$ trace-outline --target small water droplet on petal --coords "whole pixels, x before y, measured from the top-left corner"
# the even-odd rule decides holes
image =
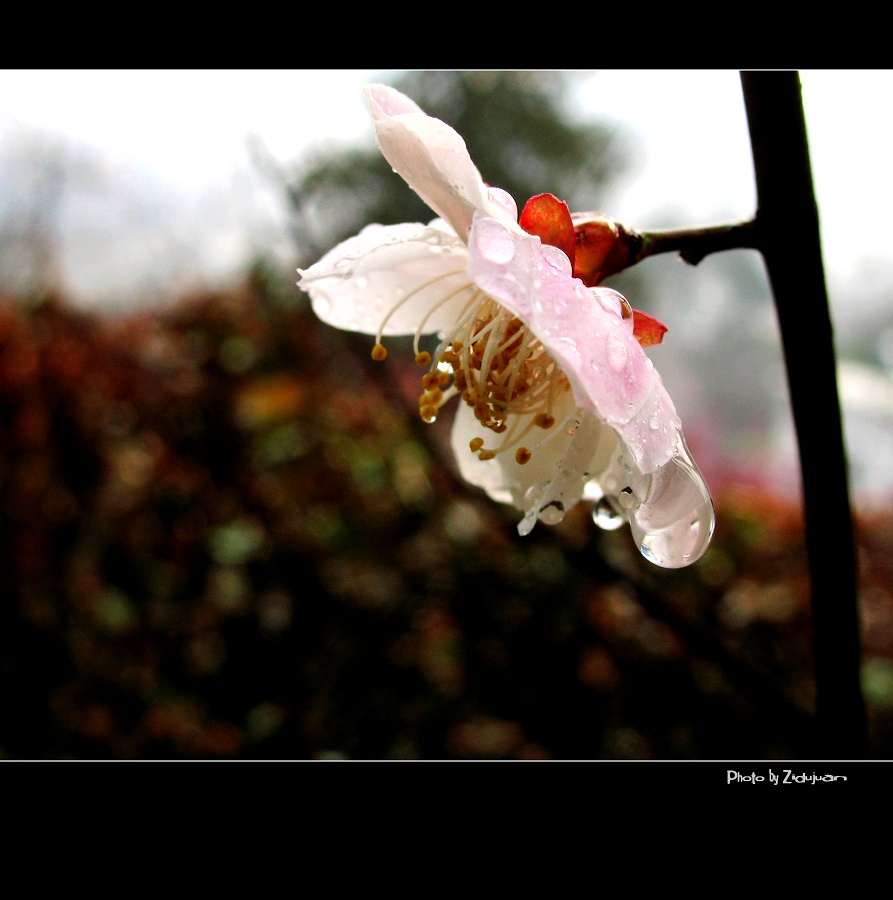
[[[507,228],[495,219],[482,218],[476,221],[474,228],[474,235],[475,247],[482,257],[493,263],[502,264],[509,262],[514,257],[514,238]]]
[[[507,212],[513,221],[517,221],[518,217],[518,212],[517,205],[513,197],[507,192],[501,188],[488,187],[488,195],[489,199],[506,212]]]
[[[615,335],[611,334],[608,339],[606,350],[607,360],[610,367],[616,372],[621,372],[626,366],[628,362],[628,351],[625,344]]]

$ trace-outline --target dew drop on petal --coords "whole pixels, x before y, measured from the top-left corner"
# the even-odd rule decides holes
[[[361,290],[365,289],[368,285],[368,279],[364,276],[356,276],[355,283],[356,288]]]
[[[491,201],[505,211],[510,216],[513,221],[517,221],[518,217],[518,212],[517,205],[513,197],[507,192],[501,188],[488,187],[488,196]]]
[[[572,275],[572,266],[570,261],[564,251],[558,248],[548,244],[544,244],[541,248],[542,259],[545,264],[556,270],[564,273],[568,275]]]
[[[621,372],[626,366],[628,362],[628,352],[626,346],[617,336],[612,334],[608,338],[606,350],[607,360],[610,367],[616,372]]]
[[[481,256],[493,263],[502,264],[509,262],[514,255],[514,239],[511,233],[500,223],[493,219],[480,219],[475,223],[474,234],[475,245]]]

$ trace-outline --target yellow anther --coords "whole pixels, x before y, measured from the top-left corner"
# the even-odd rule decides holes
[[[534,420],[536,425],[544,429],[550,428],[555,424],[555,420],[553,416],[547,413],[538,414]]]
[[[416,355],[415,359],[416,365],[422,368],[427,367],[431,362],[431,355],[426,351],[421,351]]]
[[[482,448],[484,444],[484,440],[480,437],[476,437],[469,442],[469,446],[472,452],[476,452]]]
[[[443,393],[438,386],[429,390],[425,396],[427,397],[432,404],[439,405],[443,399]]]
[[[490,450],[486,450],[482,449],[478,454],[478,458],[483,461],[490,460],[495,458],[495,452]]]
[[[371,353],[372,359],[376,361],[383,361],[387,356],[387,349],[380,343],[376,343],[373,347]]]
[[[525,447],[519,447],[516,452],[515,455],[516,462],[521,465],[527,464],[531,458],[531,452]]]
[[[434,405],[420,406],[420,417],[426,422],[431,423],[435,421],[439,409]]]

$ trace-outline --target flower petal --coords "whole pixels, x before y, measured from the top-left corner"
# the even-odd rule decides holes
[[[453,325],[468,299],[470,287],[466,270],[467,252],[465,245],[440,222],[436,221],[427,226],[415,223],[389,226],[371,225],[334,248],[307,270],[300,270],[299,286],[309,293],[315,314],[326,323],[342,329],[376,335],[387,315],[383,335],[408,334],[437,332]]]
[[[391,87],[379,84],[364,86],[364,92],[374,120],[377,141],[383,154],[394,169],[432,210],[448,222],[463,240],[467,239],[475,210],[480,209],[517,227],[516,223],[507,216],[503,206],[492,199],[459,134],[441,120],[428,116],[410,99]]]
[[[518,316],[537,336],[570,380],[577,405],[591,411],[617,431],[629,451],[629,462],[645,474],[654,471],[674,457],[680,424],[673,404],[651,362],[633,334],[631,321],[622,317],[618,293],[608,288],[588,288],[572,276],[565,256],[542,244],[537,237],[508,230],[501,223],[480,213],[475,218],[469,245],[469,274],[479,287]]]
[[[499,453],[493,459],[481,460],[468,447],[473,438],[482,437],[490,450],[498,451],[511,436],[509,432],[498,436],[480,426],[471,407],[463,403],[457,411],[452,430],[451,443],[462,478],[482,488],[497,502],[511,503],[526,513],[517,528],[522,535],[529,533],[539,518],[547,524],[556,524],[580,500],[587,486],[599,480],[604,473],[617,471],[621,453],[616,433],[602,423],[593,414],[577,409],[571,393],[568,389],[562,396],[556,397],[553,406],[557,421],[548,432],[533,425],[526,435],[525,446],[532,449],[530,460],[524,465],[517,463],[512,449]],[[522,431],[532,424],[533,416],[515,416],[512,433]]]

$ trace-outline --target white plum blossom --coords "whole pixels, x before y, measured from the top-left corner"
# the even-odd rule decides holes
[[[384,85],[365,87],[379,146],[389,163],[438,216],[428,224],[370,225],[300,273],[299,286],[309,293],[315,313],[330,326],[376,335],[373,358],[385,358],[384,338],[390,335],[415,335],[416,362],[426,369],[418,408],[423,419],[433,422],[444,403],[457,394],[462,398],[453,422],[452,445],[461,475],[497,501],[512,504],[524,513],[517,530],[524,536],[540,521],[555,525],[581,499],[592,503],[594,521],[605,529],[628,523],[642,555],[660,566],[674,568],[691,564],[704,554],[713,532],[714,514],[710,494],[686,447],[675,406],[635,333],[631,306],[618,292],[603,286],[589,287],[575,273],[566,253],[519,226],[517,206],[507,192],[485,185],[460,136],[444,122],[426,115],[411,99]],[[418,349],[421,336],[434,334],[440,344],[430,353]]]

